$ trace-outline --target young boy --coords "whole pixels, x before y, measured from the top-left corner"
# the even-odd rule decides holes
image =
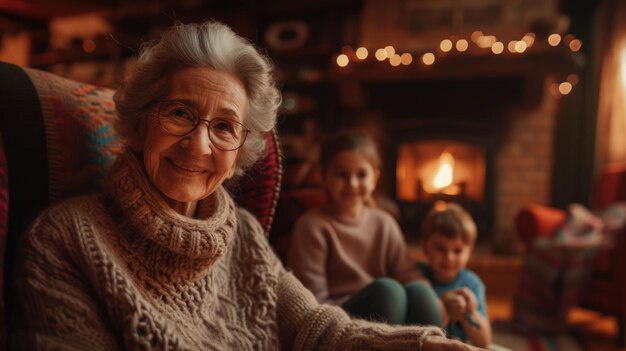
[[[491,343],[492,335],[491,326],[487,316],[485,293],[485,287],[480,278],[466,267],[475,243],[477,233],[476,226],[471,216],[460,205],[453,203],[437,202],[427,215],[423,223],[420,240],[423,252],[428,260],[418,264],[426,277],[430,280],[435,291],[444,304],[449,316],[449,323],[446,327],[448,336],[470,342],[476,346],[485,348]]]

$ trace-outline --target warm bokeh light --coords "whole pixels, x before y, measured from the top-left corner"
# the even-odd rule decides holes
[[[559,91],[559,84],[555,83],[550,85],[550,91],[552,95],[556,97],[560,97],[561,95]]]
[[[566,95],[570,93],[572,89],[572,84],[568,82],[564,82],[559,84],[558,89],[561,94]]]
[[[527,45],[525,41],[517,41],[515,44],[515,51],[518,53],[522,53],[526,51],[527,47]]]
[[[463,39],[461,39],[456,42],[456,48],[459,52],[463,52],[467,50],[469,45],[467,40]]]
[[[484,48],[488,48],[492,46],[497,40],[495,36],[491,35],[487,36],[482,36],[479,40],[477,44],[479,47]]]
[[[474,43],[478,43],[482,36],[483,36],[483,32],[481,31],[473,31],[471,35],[471,39]]]
[[[412,55],[409,53],[404,53],[400,56],[401,59],[401,63],[404,65],[409,65],[412,63],[413,59]]]
[[[567,45],[569,45],[570,42],[575,39],[575,36],[572,34],[568,34],[563,37],[563,43]]]
[[[85,41],[84,39],[82,46],[83,50],[87,53],[92,53],[95,51],[96,47],[96,45],[94,41],[90,39],[86,39]]]
[[[561,41],[561,37],[560,35],[555,33],[556,34],[551,34],[548,38],[548,43],[552,46],[557,46]]]
[[[387,53],[387,57],[391,58],[396,52],[394,47],[389,45],[384,48]]]
[[[388,56],[387,52],[386,50],[381,48],[381,49],[376,50],[375,55],[375,56],[378,61],[382,61],[385,60]]]
[[[426,65],[432,65],[435,61],[435,56],[434,54],[429,52],[430,53],[425,53],[422,57],[422,62]]]
[[[452,48],[453,45],[451,40],[447,39],[445,39],[441,41],[440,46],[441,51],[445,52],[449,52]]]
[[[349,61],[349,60],[348,56],[344,54],[341,54],[337,56],[336,62],[339,67],[345,67],[348,65]]]
[[[582,41],[578,39],[574,39],[569,43],[569,47],[573,52],[577,52],[581,49],[582,45]]]
[[[577,85],[579,81],[579,76],[575,74],[572,74],[568,75],[566,80],[573,86]]]
[[[504,44],[501,42],[495,42],[491,47],[491,51],[495,54],[501,54],[504,50]]]
[[[400,55],[396,54],[394,54],[394,55],[390,57],[389,62],[391,65],[395,67],[400,65],[401,61],[401,59]]]
[[[516,51],[515,46],[517,42],[518,41],[510,41],[507,46],[508,51],[512,53],[515,53]]]
[[[534,33],[526,33],[522,39],[527,45],[527,47],[531,47],[534,44],[535,38],[536,37]]]
[[[363,60],[367,58],[369,53],[367,49],[364,47],[359,47],[356,51],[356,57],[359,59]]]

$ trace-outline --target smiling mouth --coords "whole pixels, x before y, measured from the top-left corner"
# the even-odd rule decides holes
[[[182,170],[186,172],[195,173],[201,173],[205,172],[205,170],[197,168],[193,166],[186,164],[177,162],[171,159],[167,159],[171,165],[172,165],[176,168]]]

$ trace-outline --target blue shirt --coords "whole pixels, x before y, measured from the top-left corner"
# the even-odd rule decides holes
[[[419,262],[418,266],[422,271],[425,276],[431,283],[437,295],[439,296],[451,290],[463,287],[470,289],[476,295],[478,306],[478,312],[487,319],[487,311],[485,289],[484,283],[482,281],[475,273],[468,269],[461,270],[455,279],[448,283],[441,283],[436,280],[430,266],[424,262]],[[452,323],[447,326],[446,330],[449,337],[456,337],[462,340],[466,340],[466,336],[464,331],[459,323]]]

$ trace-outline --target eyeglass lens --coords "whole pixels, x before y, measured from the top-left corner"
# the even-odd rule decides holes
[[[225,118],[214,118],[210,120],[200,119],[200,115],[198,111],[187,105],[177,101],[162,101],[159,107],[158,116],[161,127],[167,132],[173,135],[182,136],[192,132],[200,123],[205,122],[208,126],[210,140],[219,150],[228,151],[238,149],[244,142],[248,132],[242,124],[231,119]]]

